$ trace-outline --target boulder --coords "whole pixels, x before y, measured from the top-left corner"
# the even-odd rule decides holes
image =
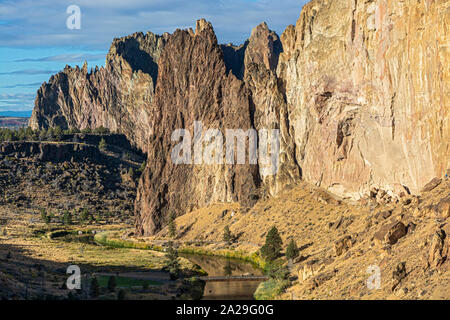
[[[393,283],[392,287],[392,291],[394,291],[400,283],[407,275],[406,266],[406,262],[402,262],[397,265],[395,270],[393,271],[392,278],[392,283]]]
[[[438,204],[436,205],[435,210],[436,213],[440,218],[445,219],[449,218],[450,216],[450,196],[448,196],[445,198],[440,200]]]
[[[353,241],[351,236],[346,236],[344,237],[336,242],[335,241],[334,248],[336,256],[340,256],[349,250],[353,245]]]
[[[381,243],[386,244],[393,245],[398,242],[398,240],[407,234],[407,227],[400,221],[394,221],[388,223],[384,225],[375,233],[374,238],[377,240]]]
[[[430,182],[425,185],[421,190],[421,192],[429,192],[433,190],[442,183],[442,179],[438,178],[433,178]]]
[[[428,257],[428,266],[433,267],[438,267],[444,263],[447,257],[448,251],[448,247],[446,244],[446,240],[447,236],[444,230],[440,229],[433,234],[431,242],[431,246],[429,250]]]

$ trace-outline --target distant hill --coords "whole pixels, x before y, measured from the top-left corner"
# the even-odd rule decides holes
[[[23,127],[27,127],[29,118],[27,117],[20,117],[4,116],[0,115],[0,128],[9,128],[11,129]]]
[[[0,111],[0,116],[7,117],[24,117],[28,118],[31,117],[32,111],[33,110],[28,110],[30,111]]]

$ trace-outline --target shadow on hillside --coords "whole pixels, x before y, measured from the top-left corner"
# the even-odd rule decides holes
[[[80,269],[82,278],[86,277],[90,279],[93,273],[128,273],[144,272],[149,273],[156,272],[161,272],[161,269],[149,270],[138,266],[134,267],[125,266],[123,267],[110,265],[102,266],[98,266],[90,264],[71,262],[65,263],[32,257],[30,252],[25,248],[14,245],[0,243],[0,299],[43,299],[47,296],[66,297],[69,292],[65,287],[65,283],[72,273],[67,273],[67,268],[71,265],[77,265]]]

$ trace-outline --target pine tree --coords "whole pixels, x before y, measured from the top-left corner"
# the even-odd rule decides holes
[[[108,284],[108,289],[110,292],[114,292],[116,288],[116,278],[114,276],[110,276],[112,277],[109,277]]]
[[[72,223],[72,217],[71,213],[67,210],[65,210],[63,216],[63,223],[66,225],[71,225]]]
[[[177,250],[173,248],[173,246],[172,242],[169,242],[169,245],[166,252],[166,267],[170,274],[170,278],[174,280],[178,278],[180,271],[180,265],[178,261],[178,252]]]
[[[55,127],[53,134],[54,132],[54,139],[57,141],[61,141],[62,139],[62,131],[61,127],[57,126],[58,127]]]
[[[42,141],[46,140],[47,136],[47,131],[45,128],[41,130],[39,135],[39,139]]]
[[[266,236],[266,241],[264,245],[260,250],[261,254],[263,258],[269,261],[271,261],[275,260],[280,256],[282,248],[282,240],[276,227],[275,226],[271,228]]]
[[[228,226],[225,226],[223,236],[223,241],[226,242],[229,246],[233,241],[233,237],[230,230]]]
[[[293,239],[291,239],[286,250],[286,258],[289,260],[297,258],[299,254],[299,250],[296,243]]]
[[[44,223],[49,224],[50,222],[50,216],[48,215],[47,214],[45,209],[41,209],[41,218]]]
[[[176,212],[172,211],[169,216],[168,227],[169,236],[172,238],[175,238],[176,236],[176,226],[175,217],[176,219],[175,213]]]
[[[87,221],[89,217],[89,212],[87,208],[83,208],[83,209],[80,214],[79,219],[81,223],[83,223]]]

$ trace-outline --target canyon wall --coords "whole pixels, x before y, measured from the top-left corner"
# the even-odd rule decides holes
[[[89,128],[94,129],[102,126],[116,132],[124,133],[133,143],[144,151],[148,149],[148,138],[152,133],[154,123],[150,107],[153,97],[158,71],[158,61],[168,35],[158,36],[149,32],[145,35],[139,32],[123,38],[114,39],[106,58],[105,67],[98,68],[88,71],[86,63],[82,68],[72,68],[68,66],[61,72],[51,77],[48,83],[44,83],[38,91],[35,101],[35,105],[29,125],[34,129],[38,129],[59,126],[63,129],[74,128],[82,129]]]
[[[449,122],[449,30],[450,16],[449,1],[437,0],[416,1],[412,0],[397,1],[381,0],[373,1],[351,0],[323,0],[309,2],[303,9],[296,26],[289,26],[282,36],[283,50],[278,67],[278,75],[285,84],[289,118],[296,147],[296,158],[302,169],[304,179],[343,195],[358,198],[374,187],[394,192],[406,187],[412,192],[418,192],[422,186],[436,176],[442,176],[449,167],[449,143],[450,139]]]
[[[372,189],[382,189],[393,195],[403,192],[416,192],[434,177],[443,175],[449,166],[449,59],[448,49],[449,1],[405,1],[313,0],[304,7],[296,26],[289,26],[280,38],[264,23],[256,27],[247,42],[238,47],[218,44],[212,25],[204,20],[197,21],[196,30],[180,30],[161,36],[139,33],[113,41],[105,67],[88,73],[87,68],[67,68],[39,88],[30,125],[35,128],[54,126],[86,128],[106,127],[125,134],[130,140],[148,154],[147,166],[141,178],[135,208],[137,233],[149,236],[166,225],[169,213],[174,212],[179,215],[215,202],[239,202],[248,208],[261,197],[273,196],[302,178],[344,196],[356,199],[369,194]],[[194,131],[194,121],[201,121],[204,129],[218,129],[224,134],[225,129],[280,129],[280,152],[276,175],[264,175],[267,165],[262,163],[238,165],[216,164],[175,164],[170,153],[181,143],[171,135],[178,129],[187,129],[193,143],[201,136]]]
[[[193,162],[196,156],[193,149],[194,140],[204,136],[207,129],[241,129],[246,130],[252,127],[251,111],[249,91],[245,87],[231,72],[227,73],[223,57],[211,24],[203,20],[199,20],[194,34],[193,30],[177,30],[169,39],[160,59],[158,80],[154,98],[155,122],[158,123],[150,140],[147,165],[141,180],[136,201],[136,226],[139,234],[150,234],[164,226],[170,213],[183,214],[200,207],[216,202],[228,202],[237,201],[244,204],[252,199],[256,200],[260,182],[257,165],[230,165],[214,163],[209,164],[202,160],[197,165]],[[172,139],[172,133],[177,129],[185,129],[189,131],[190,139],[187,146],[180,155],[188,155],[189,162],[176,164],[170,152],[180,143],[179,137]],[[202,122],[203,134],[194,132],[194,121]]]

